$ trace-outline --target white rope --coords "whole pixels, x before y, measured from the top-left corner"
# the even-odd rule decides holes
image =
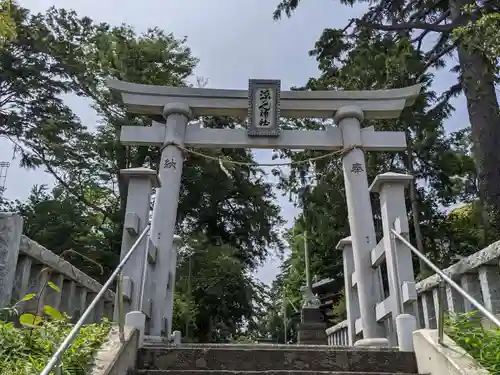
[[[355,149],[363,149],[361,145],[354,145],[335,151],[322,155],[301,160],[288,162],[265,163],[247,162],[232,160],[226,157],[209,155],[192,149],[189,149],[175,142],[167,142],[162,146],[161,151],[168,146],[173,145],[180,149],[181,151],[195,155],[210,160],[218,162],[220,166],[224,169],[223,164],[227,164],[239,166],[262,167],[280,167],[298,165],[309,163],[331,157],[338,156],[343,157],[351,151]]]

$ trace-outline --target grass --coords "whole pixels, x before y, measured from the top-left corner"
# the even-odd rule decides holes
[[[451,338],[460,346],[468,352],[479,364],[493,375],[500,375],[500,328],[492,329],[485,329],[481,324],[481,320],[477,312],[461,314],[454,314],[447,319],[445,331],[447,335]]]

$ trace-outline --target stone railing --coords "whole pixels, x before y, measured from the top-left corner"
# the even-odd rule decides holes
[[[333,346],[349,346],[349,342],[348,321],[346,320],[326,329],[327,339],[328,345]]]
[[[327,339],[328,345],[333,346],[352,346],[352,344],[349,340],[350,335],[349,328],[349,323],[347,319],[333,326],[326,329]],[[344,339],[345,336],[347,336],[347,340]]]
[[[443,271],[451,278],[473,297],[496,315],[500,315],[500,241],[497,241],[484,249],[468,257],[462,259]],[[439,307],[438,290],[440,279],[438,275],[433,275],[417,283],[416,287],[418,298],[418,316],[417,323],[420,328],[437,329],[437,316]],[[453,289],[446,284],[445,288],[444,310],[458,313],[469,312],[478,310]]]
[[[500,241],[497,241],[484,249],[468,257],[462,259],[443,271],[473,297],[496,315],[500,315]],[[417,304],[418,309],[417,324],[419,328],[437,329],[437,315],[439,307],[438,291],[439,279],[438,275],[433,275],[416,284]],[[454,290],[446,285],[444,307],[445,311],[457,313],[475,311],[474,307]],[[349,346],[353,344],[344,338],[349,337],[348,328],[350,323],[346,320],[326,330],[328,337],[328,344],[338,346]],[[361,321],[357,318],[358,330]]]
[[[0,308],[11,306],[28,294],[35,293],[40,297],[19,304],[18,309],[22,312],[39,313],[43,312],[43,306],[48,305],[74,318],[83,313],[100,290],[102,285],[55,254],[22,234],[23,224],[21,215],[10,213],[0,213]],[[100,321],[103,317],[112,318],[115,295],[112,291],[108,291],[103,297],[88,322]],[[48,286],[49,281],[54,284],[60,292]]]

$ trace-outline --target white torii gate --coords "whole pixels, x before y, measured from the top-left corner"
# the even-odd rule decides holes
[[[232,90],[144,85],[111,80],[107,86],[120,92],[128,111],[135,114],[154,115],[163,115],[167,124],[154,122],[152,127],[122,126],[120,140],[125,145],[162,147],[159,177],[163,186],[157,190],[150,237],[158,249],[156,269],[153,276],[155,287],[151,292],[155,310],[150,323],[150,336],[160,336],[167,320],[166,335],[171,333],[172,307],[171,296],[173,289],[167,290],[171,257],[184,157],[179,147],[216,148],[250,148],[336,150],[347,149],[343,157],[343,167],[355,269],[358,276],[357,285],[364,339],[384,338],[383,330],[376,321],[375,307],[378,290],[378,279],[371,265],[370,252],[377,245],[376,240],[366,172],[364,151],[397,151],[406,149],[405,132],[376,132],[373,127],[361,128],[361,122],[365,119],[386,119],[397,118],[405,107],[411,106],[421,90],[421,85],[389,90],[357,91],[280,91],[280,80],[250,80],[249,90]],[[279,130],[279,117],[298,118],[333,118],[338,126],[319,131]],[[230,116],[240,118],[248,117],[247,129],[209,129],[187,124],[191,119],[200,116]]]

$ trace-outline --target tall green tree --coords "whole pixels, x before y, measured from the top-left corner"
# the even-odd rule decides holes
[[[185,43],[158,29],[152,29],[141,35],[136,35],[134,30],[127,26],[114,27],[104,24],[95,25],[88,19],[79,20],[75,13],[51,8],[45,17],[46,21],[62,40],[61,46],[54,48],[54,55],[71,74],[72,86],[76,92],[91,99],[102,120],[94,138],[101,160],[96,163],[90,158],[88,165],[82,165],[80,169],[84,171],[92,170],[100,175],[105,175],[118,186],[119,211],[122,216],[126,195],[126,187],[118,177],[120,169],[145,165],[156,169],[161,151],[156,147],[127,147],[120,145],[117,135],[122,125],[147,126],[153,120],[165,121],[161,119],[136,116],[127,113],[119,95],[108,90],[105,85],[106,80],[112,78],[137,83],[176,86],[185,86],[197,61]],[[204,153],[249,162],[248,168],[233,168],[229,179],[214,161],[194,155],[186,155],[179,205],[178,228],[179,234],[204,231],[215,245],[219,242],[234,245],[238,249],[242,262],[253,268],[266,257],[268,249],[279,244],[275,228],[281,221],[278,207],[272,203],[273,195],[270,185],[263,182],[262,171],[254,167],[251,153],[245,150],[200,150]],[[231,119],[219,118],[204,118],[205,127],[233,128],[238,124]],[[82,38],[86,41],[85,48],[81,46]],[[73,25],[70,30],[64,25]]]
[[[453,30],[453,35],[456,39],[461,41],[464,46],[473,50],[477,49],[481,50],[489,61],[498,79],[500,72],[499,68],[500,50],[500,10],[493,0],[488,2],[483,2],[483,7],[478,9],[474,6],[465,7],[464,11],[472,14],[475,20]]]
[[[49,158],[61,158],[65,155],[76,156],[73,149],[75,137],[86,141],[86,130],[62,100],[61,95],[68,93],[71,89],[67,83],[68,73],[53,59],[49,46],[54,42],[54,35],[38,18],[30,15],[27,9],[12,6],[12,15],[18,37],[3,48],[0,58],[0,136],[11,140],[22,157],[21,166],[29,168],[40,167]],[[54,167],[45,165],[48,169]]]
[[[20,60],[14,66],[8,54],[1,56],[7,60],[3,65],[4,75],[13,81],[7,88],[15,91],[6,92],[3,133],[16,144],[16,150],[22,154],[22,166],[34,167],[43,166],[55,177],[58,184],[87,206],[100,212],[117,225],[116,233],[120,234],[127,188],[119,177],[120,169],[145,165],[156,168],[159,158],[159,149],[151,147],[126,147],[119,144],[118,136],[121,126],[126,124],[149,125],[153,119],[127,114],[119,95],[108,90],[105,85],[106,79],[115,78],[133,82],[174,86],[185,85],[196,63],[184,41],[155,28],[139,36],[128,26],[113,27],[106,24],[96,24],[86,17],[80,18],[76,13],[53,8],[46,13],[33,16],[25,9],[17,8],[18,26],[24,35],[46,35],[35,43],[40,56],[34,62],[48,71],[47,77],[33,77],[21,69],[29,69],[29,62],[37,55],[30,51],[32,40],[18,40],[7,48],[11,54],[26,50],[27,61]],[[229,242],[238,248],[245,263],[253,268],[263,260],[269,248],[279,243],[275,228],[281,221],[278,214],[279,208],[271,202],[273,196],[270,185],[263,182],[262,171],[253,166],[251,153],[244,150],[201,150],[205,152],[249,162],[248,168],[234,168],[229,179],[216,163],[200,157],[187,157],[180,202],[178,228],[181,233],[204,230],[212,241]],[[60,93],[72,93],[90,98],[102,121],[95,132],[89,132],[59,99]],[[106,205],[98,205],[84,194],[88,188],[108,193],[109,199]],[[205,118],[205,127],[233,127],[237,124],[231,119]],[[257,221],[247,220],[249,215]],[[24,112],[14,109],[24,107]],[[27,114],[21,118],[18,113]]]
[[[310,54],[317,59],[321,76],[310,80],[301,90],[337,89],[354,90],[403,87],[413,84],[419,76],[424,87],[414,106],[404,111],[398,120],[369,120],[364,125],[380,130],[398,130],[406,133],[408,148],[405,152],[383,152],[366,154],[368,176],[371,181],[377,174],[390,171],[412,174],[415,179],[412,194],[408,194],[407,205],[410,215],[412,241],[420,240],[421,249],[442,267],[454,261],[449,253],[467,254],[486,243],[484,239],[470,233],[457,231],[448,216],[448,208],[462,202],[474,202],[478,196],[475,180],[476,171],[470,150],[469,132],[461,131],[448,135],[444,131],[443,122],[452,112],[453,108],[449,104],[447,98],[438,96],[431,88],[433,75],[425,73],[425,60],[411,43],[391,40],[381,33],[365,30],[349,40],[341,39],[342,33],[337,30],[325,30]],[[313,163],[296,165],[287,176],[282,176],[281,188],[297,197],[297,203],[304,211],[295,224],[295,234],[307,229],[309,233],[309,246],[311,257],[311,273],[319,279],[332,278],[338,282],[335,292],[339,295],[338,318],[342,318],[341,304],[343,279],[342,255],[333,249],[339,240],[349,235],[341,157],[330,157],[317,160]],[[303,253],[301,240],[296,240],[288,238],[292,250],[285,262],[278,280],[297,301],[300,297],[299,289],[304,283]],[[323,129],[331,124],[323,122],[305,120],[290,123],[286,126],[305,129]],[[372,200],[377,238],[382,238],[379,203],[375,195]],[[282,153],[296,161],[321,156],[322,152],[305,151],[301,153]],[[464,241],[470,241],[470,246],[465,248],[459,246]],[[415,260],[417,272],[423,271]]]
[[[191,237],[186,249],[180,254],[176,289],[181,301],[185,301],[185,306],[196,305],[196,312],[188,314],[190,319],[186,319],[186,308],[181,305],[177,306],[180,312],[184,311],[184,318],[178,320],[185,325],[176,327],[185,333],[190,339],[200,342],[228,342],[242,332],[246,324],[253,321],[255,304],[259,304],[264,292],[262,285],[254,280],[245,263],[241,261],[238,250],[228,245],[223,245],[214,246],[206,236],[202,234]],[[186,334],[186,325],[187,323],[188,334]]]
[[[468,149],[463,145],[467,143],[467,132],[458,132],[449,137],[445,133],[442,123],[451,113],[452,107],[430,89],[432,75],[425,75],[421,78],[424,83],[424,90],[412,107],[404,111],[400,119],[388,121],[367,121],[366,126],[372,125],[378,130],[398,130],[406,132],[408,147],[407,152],[389,153],[381,152],[367,154],[367,170],[370,180],[379,174],[390,170],[414,174],[415,182],[408,207],[420,217],[413,215],[413,220],[421,224],[423,246],[429,250],[435,248],[432,238],[439,232],[433,233],[433,228],[437,228],[434,220],[441,215],[442,208],[475,198],[477,193],[474,182],[475,170]],[[418,53],[410,44],[396,43],[382,36],[367,32],[365,36],[336,48],[334,44],[338,34],[334,29],[324,34],[310,53],[317,58],[322,74],[319,78],[310,80],[306,88],[311,89],[341,88],[347,90],[357,90],[365,87],[380,88],[389,88],[411,85],[412,80],[421,75],[423,62]],[[339,159],[325,160],[315,165],[313,170],[296,172],[314,177],[309,181],[301,179],[300,184],[316,182],[315,190],[329,191],[323,184],[340,181],[340,189],[343,184]],[[379,219],[378,203],[374,197],[373,206],[376,219]],[[292,183],[297,180],[292,172]],[[380,234],[380,224],[376,225]],[[299,185],[295,191],[302,189]],[[320,193],[321,198],[326,194]]]
[[[248,326],[248,330],[243,337],[248,341],[253,342],[260,340],[264,340],[282,344],[289,343],[295,343],[297,338],[297,328],[300,321],[300,306],[292,302],[293,297],[283,291],[284,290],[281,278],[277,278],[270,286],[266,286],[260,306],[259,314],[256,315],[252,324]]]
[[[23,218],[23,234],[61,256],[82,271],[102,282],[106,281],[107,275],[112,271],[111,266],[116,263],[118,255],[110,251],[109,235],[114,229],[111,222],[105,218],[102,213],[93,211],[72,195],[67,193],[63,187],[57,186],[50,191],[45,185],[35,185],[26,201],[17,200],[13,202],[5,201],[1,202],[0,210],[5,211],[18,212]],[[87,191],[86,196],[94,201],[104,205],[107,197],[95,191]]]
[[[138,83],[175,86],[186,86],[197,62],[184,40],[155,28],[140,34],[127,25],[117,27],[78,16],[75,12],[53,8],[42,14],[32,15],[25,9],[18,7],[14,11],[19,38],[5,46],[6,52],[0,58],[1,72],[5,79],[2,107],[3,122],[0,132],[12,141],[24,167],[43,168],[55,178],[58,187],[53,191],[35,191],[32,201],[20,202],[16,207],[38,227],[33,233],[26,232],[48,248],[63,252],[67,247],[86,249],[89,258],[104,265],[106,277],[118,262],[127,191],[127,187],[119,176],[121,169],[142,166],[157,168],[161,151],[155,147],[125,147],[119,143],[120,127],[126,125],[146,126],[163,119],[127,114],[119,95],[107,89],[106,80],[112,78]],[[215,335],[221,340],[240,330],[242,322],[252,316],[253,295],[259,290],[249,275],[267,256],[269,252],[282,247],[277,231],[282,222],[271,185],[265,182],[262,171],[253,163],[252,154],[246,150],[200,150],[205,154],[248,162],[248,167],[230,168],[229,177],[214,161],[187,153],[182,182],[176,231],[185,239],[203,237],[203,243],[198,264],[201,270],[204,263],[212,265],[206,272],[197,272],[199,289],[193,289],[194,300],[187,298],[180,288],[177,302],[187,314],[195,317],[197,338],[207,337],[214,325],[225,332]],[[61,100],[61,94],[75,94],[90,100],[100,119],[98,127],[90,132]],[[236,127],[236,121],[228,118],[202,118],[206,127]],[[76,227],[65,235],[59,231],[68,230],[74,215]],[[185,318],[177,313],[177,322]],[[218,285],[224,280],[224,289]],[[99,254],[107,254],[104,260]]]
[[[339,49],[355,40],[361,39],[367,34],[378,35],[386,40],[395,42],[402,46],[411,44],[416,52],[422,59],[419,74],[415,75],[408,83],[413,84],[418,81],[419,77],[430,69],[446,67],[445,57],[456,54],[458,58],[458,65],[449,67],[454,71],[459,72],[459,79],[441,96],[444,102],[463,91],[466,98],[472,132],[473,153],[477,171],[477,176],[480,199],[484,206],[484,224],[493,223],[493,235],[500,233],[500,156],[497,151],[500,140],[500,129],[497,125],[500,121],[499,105],[496,94],[495,84],[498,78],[495,73],[497,58],[491,59],[482,43],[478,46],[471,37],[464,41],[459,31],[471,23],[473,28],[481,29],[479,22],[497,14],[499,10],[497,1],[478,2],[471,0],[459,0],[433,1],[419,0],[391,1],[381,0],[371,2],[369,8],[361,18],[350,20],[345,29],[326,29],[320,41],[328,41],[329,45],[325,47],[331,50]],[[282,0],[274,14],[275,19],[279,19],[283,13],[290,16],[300,3],[300,0]],[[351,5],[359,2],[354,0],[342,0],[340,4]],[[410,69],[409,75],[416,72]],[[458,38],[453,37],[454,31]]]

